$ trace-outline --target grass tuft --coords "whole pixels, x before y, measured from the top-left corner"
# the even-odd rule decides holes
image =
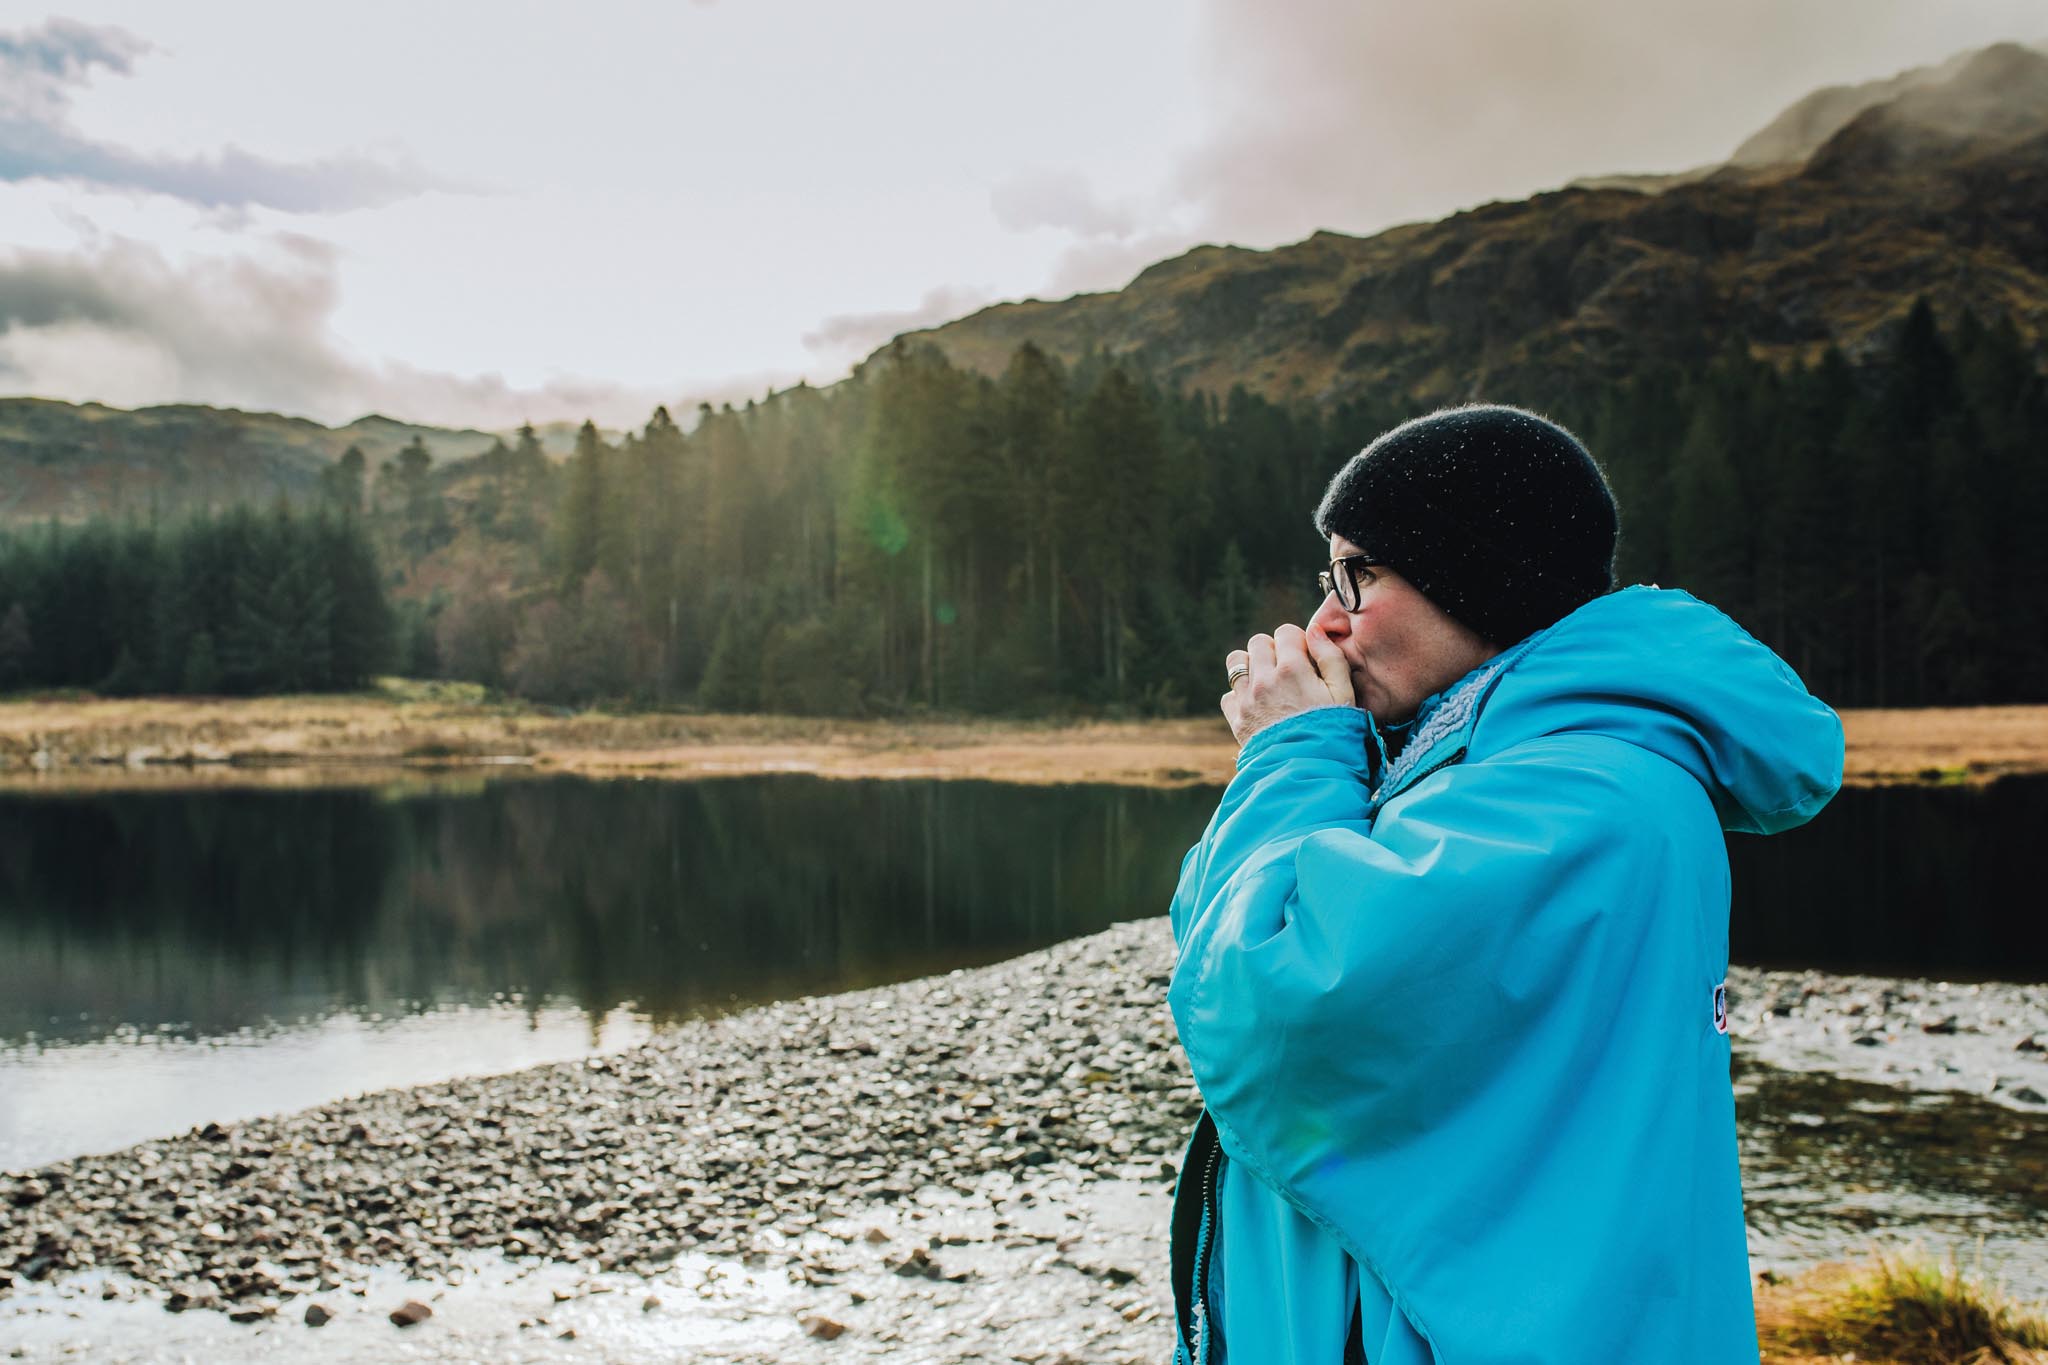
[[[1965,1272],[1953,1252],[1939,1262],[1917,1248],[1896,1252],[1876,1251],[1869,1262],[1855,1266],[1828,1265],[1759,1297],[1758,1326],[1766,1360],[1851,1360],[1892,1365],[2048,1365],[2048,1320],[2007,1298],[1995,1280],[1983,1275],[1981,1247],[1974,1270]]]

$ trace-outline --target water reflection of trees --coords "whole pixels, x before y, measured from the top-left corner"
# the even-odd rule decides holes
[[[447,806],[438,812],[437,854],[415,859],[417,891],[465,927],[466,967],[530,993],[569,993],[593,1008],[629,1000],[660,1016],[684,1013],[730,1001],[893,979],[1091,931],[1114,920],[1163,911],[1182,848],[1198,833],[1212,796],[1093,788],[1053,790],[959,783],[831,783],[805,777],[695,783],[547,783],[502,788],[495,800]]]
[[[909,782],[837,783],[795,776],[701,782],[521,780],[400,797],[359,790],[0,797],[0,1038],[55,1029],[96,1036],[108,1021],[186,1021],[201,1033],[346,1008],[392,1012],[434,1002],[566,996],[598,1015],[626,1002],[665,1018],[742,1001],[898,979],[1004,955],[1165,908],[1181,853],[1200,831],[1215,793]],[[1766,840],[1735,838],[1733,953],[1739,962],[1909,974],[2048,979],[2048,933],[2025,852],[2048,817],[2048,779],[1983,788],[1848,791],[1809,828]]]
[[[571,997],[595,1013],[627,1001],[663,1017],[769,996],[882,981],[991,958],[1164,909],[1180,853],[1199,831],[1214,795],[1091,788],[1033,789],[974,783],[838,783],[785,776],[700,783],[524,781],[392,801],[353,791],[6,798],[0,817],[0,959],[0,995],[16,1000],[16,1019],[0,1018],[0,1034],[23,1027],[18,1018],[121,1005],[139,997],[165,1018],[279,1017],[338,1004],[380,1010],[509,994]]]
[[[1729,839],[1736,905],[1730,943],[1737,962],[1890,975],[2048,981],[2048,919],[2039,914],[2041,876],[2029,851],[2048,822],[2048,778],[2008,778],[1983,787],[1849,789],[1809,825],[1786,836]]]

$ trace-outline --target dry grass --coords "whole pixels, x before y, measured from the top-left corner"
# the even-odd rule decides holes
[[[2048,1319],[2008,1299],[1980,1268],[1966,1273],[1953,1255],[1939,1262],[1916,1250],[1877,1253],[1864,1265],[1826,1265],[1789,1283],[1763,1286],[1757,1294],[1757,1318],[1764,1365],[1809,1365],[1849,1361],[1877,1365],[2048,1365]]]
[[[2048,706],[1972,707],[1968,708],[1853,710],[1842,712],[1848,743],[1847,775],[1851,782],[1987,780],[2003,774],[2048,772]]]
[[[971,719],[848,720],[807,717],[702,714],[680,711],[578,712],[489,700],[475,685],[388,680],[374,693],[236,699],[36,697],[0,701],[0,780],[127,774],[142,783],[168,770],[244,773],[279,765],[419,768],[509,761],[548,771],[688,777],[743,773],[802,772],[834,777],[973,778],[1028,783],[1094,782],[1167,787],[1228,782],[1236,751],[1220,718],[1072,722]],[[2048,706],[1847,712],[1849,782],[1981,781],[2011,772],[2048,772]]]

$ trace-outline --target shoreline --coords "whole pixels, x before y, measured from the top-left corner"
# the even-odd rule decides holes
[[[23,699],[0,701],[0,787],[100,789],[357,784],[404,775],[512,776],[537,773],[675,779],[796,773],[829,778],[982,780],[1037,785],[1095,783],[1154,787],[1223,786],[1234,772],[1235,746],[1217,717],[1081,722],[952,718],[879,721],[667,711],[566,713],[526,704],[488,702],[474,685],[393,682],[380,693],[253,698]],[[1985,784],[2003,776],[2048,774],[2048,706],[1845,711],[1845,785]]]
[[[403,1340],[498,1359],[673,1360],[677,1340],[642,1341],[669,1314],[697,1329],[736,1313],[741,1329],[690,1348],[698,1360],[861,1359],[981,1360],[992,1347],[1044,1361],[1152,1361],[1171,1353],[1163,1247],[1152,1255],[1196,1097],[1162,1003],[1170,947],[1162,921],[1151,918],[995,965],[841,995],[801,998],[680,1025],[639,1047],[588,1059],[345,1099],[296,1114],[213,1127],[0,1179],[0,1336],[61,1347],[105,1327],[92,1358],[148,1360],[222,1348],[257,1359],[289,1341],[333,1359],[388,1359],[395,1342],[384,1316],[408,1298],[454,1302]],[[300,1319],[312,1303],[354,1323],[329,1349]],[[610,1294],[620,1322],[578,1321],[570,1305]],[[846,1330],[829,1345],[802,1326],[817,1315]],[[560,1317],[592,1353],[562,1343]]]
[[[0,1337],[24,1343],[25,1359],[58,1359],[84,1341],[94,1360],[319,1358],[366,1363],[416,1349],[504,1361],[847,1360],[1157,1361],[1171,1354],[1165,1232],[1174,1166],[1199,1102],[1163,1002],[1173,949],[1164,921],[1151,917],[995,964],[846,994],[795,999],[681,1025],[621,1053],[338,1100],[300,1113],[217,1126],[0,1179]],[[1977,988],[1737,968],[1731,975],[1736,1041],[1747,1063],[1847,1074],[1896,1050],[1904,1070],[1885,1076],[1906,1102],[1956,1088],[2022,1113],[2047,1108],[2000,1086],[1955,1082],[1988,1049],[2048,1072],[2041,1048],[2015,1054],[2011,1032],[2048,1046],[2048,992],[2039,987]],[[398,1335],[386,1316],[410,1299],[434,1308],[435,1317]],[[1756,1253],[1761,1305],[1788,1260]],[[316,1303],[335,1320],[314,1335],[303,1316]],[[1886,1038],[1881,1047],[1844,1035],[1849,1026]]]

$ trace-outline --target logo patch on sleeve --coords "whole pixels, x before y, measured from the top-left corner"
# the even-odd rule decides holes
[[[1713,987],[1712,1000],[1712,1022],[1717,1033],[1725,1035],[1729,1032],[1729,1024],[1726,979]]]

